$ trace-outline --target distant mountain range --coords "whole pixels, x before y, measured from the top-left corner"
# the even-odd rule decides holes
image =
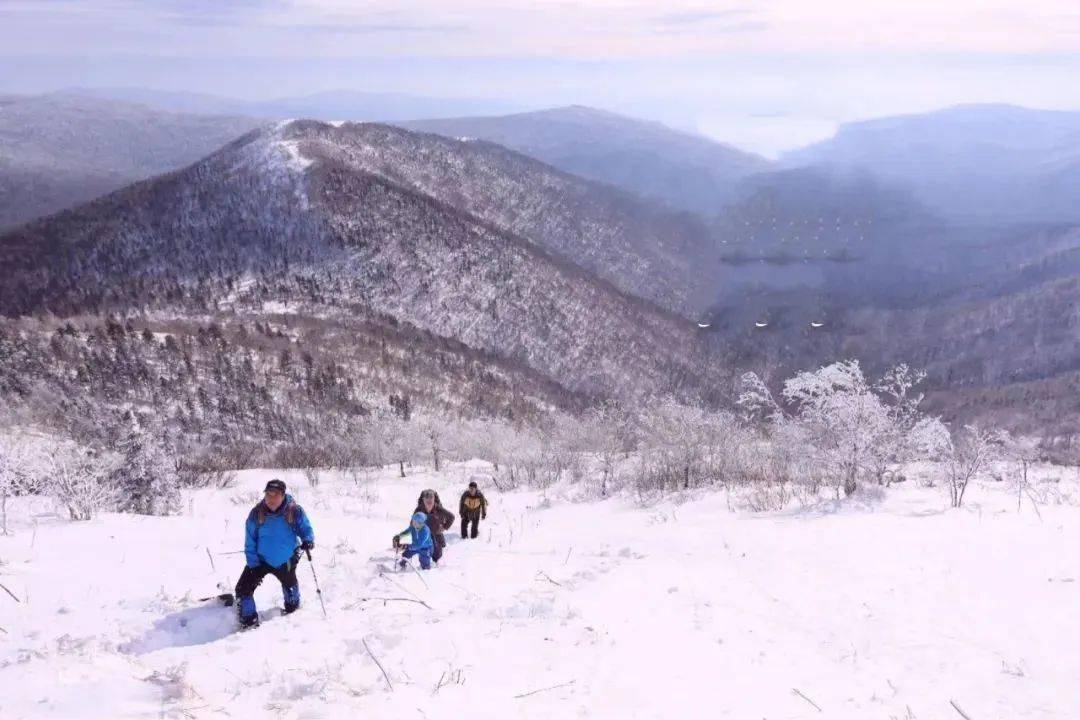
[[[967,105],[920,115],[890,117],[842,125],[835,137],[785,155],[782,161],[789,166],[825,166],[834,171],[869,173],[880,180],[902,186],[919,201],[951,221],[981,224],[1008,222],[1080,222],[1080,112],[1042,111],[1002,105]]]
[[[772,164],[714,142],[649,123],[581,107],[497,117],[396,123],[282,122],[180,115],[117,102],[66,95],[14,102],[21,134],[2,135],[22,165],[0,166],[0,183],[21,167],[54,168],[38,175],[94,192],[86,169],[111,177],[154,173],[144,155],[171,172],[0,236],[0,313],[13,317],[138,316],[192,333],[209,317],[231,329],[231,341],[256,351],[240,329],[282,322],[357,377],[356,402],[376,405],[414,392],[444,407],[530,414],[544,407],[579,407],[599,396],[671,392],[715,402],[729,400],[738,371],[763,368],[776,375],[844,357],[860,357],[871,371],[902,361],[930,370],[931,404],[954,419],[990,418],[1023,428],[1080,429],[1080,345],[1080,219],[1071,219],[1068,187],[1078,146],[1073,114],[972,107],[845,126],[834,138]],[[332,338],[386,345],[378,378]],[[235,134],[262,126],[196,163],[201,126]],[[142,130],[122,131],[129,115]],[[423,384],[408,368],[424,366]]]
[[[763,158],[700,136],[674,130],[659,123],[640,120],[582,106],[560,108],[495,117],[474,117],[428,120],[402,123],[407,128],[449,136],[487,140],[519,151],[571,173],[617,186],[644,197],[661,200],[675,208],[711,216],[719,213],[736,197],[739,184],[750,176],[770,169],[770,163]]]
[[[263,122],[246,117],[193,115],[167,112],[139,105],[64,93],[38,96],[0,95],[0,228],[7,227],[81,203],[139,180],[190,164]]]
[[[68,94],[137,103],[174,112],[199,114],[238,115],[270,119],[307,119],[392,122],[432,117],[451,117],[463,114],[497,115],[520,111],[522,107],[515,103],[498,99],[435,97],[395,93],[366,92],[349,90],[324,91],[301,96],[252,101],[200,93],[163,91],[141,88],[117,87],[113,88],[72,88]]]

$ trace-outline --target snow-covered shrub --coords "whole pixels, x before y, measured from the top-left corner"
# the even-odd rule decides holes
[[[69,446],[53,454],[44,488],[53,499],[67,510],[70,519],[75,521],[90,520],[99,512],[115,510],[121,496],[114,477],[123,462],[123,457],[115,453],[95,451],[76,446]]]
[[[19,436],[11,434],[0,434],[0,532],[8,535],[8,514],[7,510],[9,498],[22,493],[27,488],[27,464],[29,460],[29,449]]]
[[[302,472],[310,487],[315,488],[319,485],[321,479],[322,471],[319,467],[304,467]]]

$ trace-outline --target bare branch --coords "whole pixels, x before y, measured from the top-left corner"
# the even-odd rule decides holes
[[[390,690],[393,691],[393,686],[382,664],[381,663],[371,650],[365,639],[362,638],[362,643],[369,656],[371,657],[382,673],[385,680]]]
[[[822,708],[797,688],[792,689],[793,694],[797,695],[811,705],[820,712],[823,712]]]
[[[972,720],[972,718],[961,709],[955,701],[950,699],[950,704],[956,711],[964,720]]]
[[[402,597],[363,597],[358,599],[347,607],[347,609],[351,609],[361,603],[366,602],[377,601],[386,602],[397,601],[414,603],[422,605],[429,610],[433,610],[433,608],[427,603],[422,600]]]
[[[518,699],[534,695],[539,693],[570,686],[575,684],[576,680],[571,680],[569,682],[524,693],[514,696],[514,699]]]
[[[21,603],[21,601],[11,590],[1,583],[0,584],[0,588],[7,592],[17,603]]]

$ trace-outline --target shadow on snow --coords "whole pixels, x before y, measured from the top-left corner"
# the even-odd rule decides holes
[[[234,633],[238,630],[235,608],[229,608],[216,605],[201,605],[172,613],[155,622],[152,628],[140,637],[131,640],[120,647],[121,651],[130,654],[141,655],[172,647],[195,646],[214,642]],[[281,613],[276,609],[259,614],[262,620],[267,620]]]

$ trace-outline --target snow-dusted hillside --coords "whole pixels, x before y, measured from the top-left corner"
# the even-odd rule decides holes
[[[266,302],[290,304],[301,315],[345,322],[371,311],[523,364],[577,392],[602,393],[614,388],[677,391],[686,385],[702,387],[718,368],[699,357],[701,348],[692,323],[620,290],[594,274],[531,242],[435,198],[398,185],[357,165],[342,162],[333,144],[313,141],[333,127],[316,123],[291,123],[269,131],[252,133],[187,170],[131,187],[72,212],[58,215],[0,238],[0,264],[13,270],[0,277],[0,314],[18,316],[48,310],[63,316],[87,312],[138,313],[149,310],[160,316],[205,317],[210,312],[261,313]],[[649,258],[628,255],[624,260],[649,269]]]
[[[198,491],[185,498],[184,514],[170,519],[110,514],[84,524],[61,521],[40,501],[18,500],[14,535],[0,538],[0,580],[19,600],[0,592],[0,718],[275,717],[291,718],[507,717],[960,718],[952,703],[972,718],[1074,718],[1080,716],[1080,669],[1074,661],[1080,539],[1075,521],[1080,490],[1072,470],[1045,468],[1018,513],[1015,496],[993,482],[977,487],[964,510],[947,510],[943,493],[911,483],[837,507],[830,503],[778,514],[733,513],[719,493],[641,509],[626,497],[599,503],[566,503],[574,486],[504,494],[484,486],[493,507],[477,541],[451,541],[443,566],[424,574],[383,572],[391,533],[403,527],[420,488],[433,486],[451,506],[469,477],[487,473],[478,461],[396,480],[391,472],[374,472],[359,485],[333,477],[310,489],[297,473],[246,472],[232,489]],[[284,476],[312,517],[317,538],[315,561],[329,616],[323,619],[308,566],[299,568],[305,604],[297,615],[279,618],[280,589],[270,577],[256,595],[265,619],[262,628],[238,635],[231,611],[194,600],[233,586],[242,564],[241,545],[243,518],[271,474]]]
[[[704,222],[688,214],[678,213],[601,184],[567,173],[489,142],[468,142],[372,123],[335,125],[305,121],[290,124],[283,133],[306,154],[352,169],[367,171],[475,216],[586,269],[626,291],[678,312],[698,312],[714,301],[716,288],[710,273],[701,271],[718,260],[718,241]]]

